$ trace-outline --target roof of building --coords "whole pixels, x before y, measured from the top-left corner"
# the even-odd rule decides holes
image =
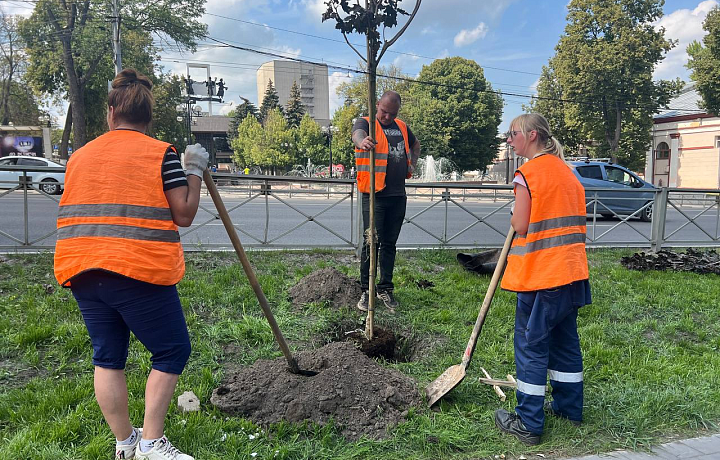
[[[221,115],[214,115],[210,116],[193,117],[192,132],[197,133],[226,133],[229,127],[230,117]]]
[[[687,83],[679,94],[670,101],[668,105],[671,109],[664,109],[654,116],[655,120],[660,119],[686,116],[691,115],[704,115],[707,113],[700,107],[701,97],[694,82]]]

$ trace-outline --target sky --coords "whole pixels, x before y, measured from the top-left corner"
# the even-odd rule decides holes
[[[381,65],[394,64],[413,77],[435,59],[456,56],[474,60],[484,69],[485,76],[495,90],[525,95],[533,94],[542,68],[554,54],[554,49],[566,25],[567,1],[517,0],[423,0],[416,17],[402,36],[382,58]],[[237,45],[328,64],[330,88],[330,114],[343,103],[334,92],[338,84],[351,80],[352,74],[332,67],[357,68],[359,59],[346,43],[331,21],[321,22],[324,0],[208,0],[203,20],[208,26],[209,37]],[[185,74],[187,63],[209,63],[212,77],[224,78],[227,87],[224,106],[213,105],[213,113],[227,113],[244,97],[257,104],[256,71],[259,65],[274,58],[240,50],[218,47],[214,41],[203,39],[196,53],[180,53],[164,44],[160,54],[164,71],[179,74]],[[719,4],[718,0],[665,0],[664,15],[654,26],[666,28],[666,37],[679,41],[677,45],[658,66],[654,74],[657,79],[679,78],[689,82],[686,47],[692,40],[701,40],[704,34],[702,23],[708,11]],[[523,112],[522,105],[530,102],[528,97],[506,96],[500,132],[504,132],[513,118]],[[27,13],[27,3],[19,1],[0,1],[0,5],[9,13]],[[402,0],[399,5],[408,11],[414,7],[415,0]],[[349,37],[352,44],[364,43],[364,36],[354,34]],[[391,37],[399,28],[387,29],[386,37]],[[400,16],[400,26],[406,17]]]

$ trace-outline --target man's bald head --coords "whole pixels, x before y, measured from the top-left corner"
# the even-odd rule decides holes
[[[401,97],[396,91],[386,91],[378,101],[376,105],[377,111],[377,120],[384,126],[390,126],[396,117],[400,109],[401,103]]]
[[[378,102],[384,101],[390,103],[395,104],[399,107],[401,104],[401,97],[399,93],[395,91],[389,90],[391,91],[387,91],[383,94]]]

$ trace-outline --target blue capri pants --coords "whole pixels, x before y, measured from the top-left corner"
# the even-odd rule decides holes
[[[181,374],[190,356],[191,348],[187,327],[175,284],[171,286],[155,285],[102,270],[90,270],[72,278],[71,289],[76,299],[90,336],[93,349],[93,365],[110,369],[124,369],[128,355],[129,337],[131,331],[151,353],[152,368],[166,373]]]

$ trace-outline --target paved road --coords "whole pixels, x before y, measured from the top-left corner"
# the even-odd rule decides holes
[[[652,449],[650,453],[639,452],[621,451],[598,455],[585,456],[566,460],[606,460],[611,459],[622,460],[720,460],[720,435],[712,435],[714,436],[701,437],[668,443],[664,444]]]
[[[264,195],[248,201],[248,195],[226,190],[222,195],[245,246],[256,246],[266,242],[276,246],[344,246],[357,243],[357,200],[352,205],[349,198],[342,201],[342,195],[303,197],[280,196],[281,202],[273,197],[268,197],[267,210]],[[440,245],[442,240],[460,246],[499,246],[503,241],[509,222],[509,208],[497,209],[507,202],[500,198],[495,202],[489,198],[445,203],[424,198],[409,199],[406,217],[414,222],[404,224],[399,240],[399,246],[410,247],[428,245]],[[651,224],[634,220],[625,225],[618,220],[598,217],[593,227],[593,219],[588,218],[588,238],[598,244],[617,245],[647,245],[651,234]],[[214,207],[208,196],[202,196],[200,209],[192,226],[181,230],[181,238],[186,247],[210,248],[229,245],[229,241],[220,221],[213,217]],[[28,240],[39,246],[53,247],[55,240],[53,233],[57,216],[57,202],[34,192],[28,194]],[[23,192],[17,191],[0,198],[0,231],[7,233],[22,241],[25,239],[23,201]],[[710,241],[710,237],[691,223],[682,228],[670,241]],[[713,237],[717,235],[718,221],[717,210],[713,209],[697,219],[698,224]],[[688,222],[677,210],[669,209],[666,227],[666,236]],[[680,209],[692,217],[701,212],[703,207],[687,205]],[[18,244],[0,233],[0,247]],[[311,222],[301,213],[314,218]],[[284,234],[300,224],[300,228]],[[478,223],[477,218],[482,218],[483,222]]]

